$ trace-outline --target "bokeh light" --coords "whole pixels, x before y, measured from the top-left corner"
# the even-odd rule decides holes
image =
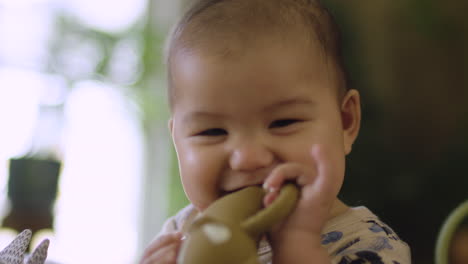
[[[65,10],[78,19],[81,23],[97,30],[116,33],[124,31],[134,24],[142,15],[145,10],[146,4],[146,0],[121,0],[117,1],[107,0],[101,0],[97,1],[93,0],[66,0],[64,6]]]

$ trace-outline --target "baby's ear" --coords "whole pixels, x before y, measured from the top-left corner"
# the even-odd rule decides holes
[[[360,127],[361,117],[360,96],[357,90],[352,89],[347,92],[343,99],[341,107],[341,112],[343,132],[344,148],[346,155],[350,153],[354,142],[358,135]]]

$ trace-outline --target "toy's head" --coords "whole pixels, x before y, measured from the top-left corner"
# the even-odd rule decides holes
[[[189,228],[187,239],[183,244],[180,253],[178,261],[179,264],[253,264],[258,263],[257,256],[257,246],[262,235],[269,231],[274,225],[284,219],[294,208],[298,195],[298,190],[296,186],[292,184],[288,184],[282,189],[278,198],[267,208],[263,208],[263,199],[265,192],[262,188],[253,186],[246,188],[217,200],[211,205],[195,220]]]

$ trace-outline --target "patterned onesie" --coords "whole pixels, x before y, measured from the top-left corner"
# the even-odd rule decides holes
[[[350,208],[347,212],[328,221],[323,231],[321,244],[327,249],[333,264],[341,264],[403,264],[407,264],[411,263],[410,250],[408,245],[398,237],[396,233],[367,208],[362,206]],[[159,235],[169,232],[178,231],[185,232],[190,222],[196,217],[197,212],[191,204],[166,221]],[[266,240],[262,240],[258,252],[260,263],[265,264],[272,264],[272,253],[271,248]]]

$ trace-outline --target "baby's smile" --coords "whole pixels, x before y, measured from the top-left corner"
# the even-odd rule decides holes
[[[221,196],[221,197],[235,192],[239,191],[248,187],[256,186],[262,188],[263,184],[254,184],[250,185],[247,185],[240,187],[236,189],[230,190],[223,190]]]
[[[222,195],[223,195],[235,192],[250,186],[257,186],[262,187],[265,180],[271,173],[276,166],[277,165],[273,165],[267,167],[255,170],[251,172],[234,171],[232,170],[228,171],[221,179],[219,187],[221,191]]]

